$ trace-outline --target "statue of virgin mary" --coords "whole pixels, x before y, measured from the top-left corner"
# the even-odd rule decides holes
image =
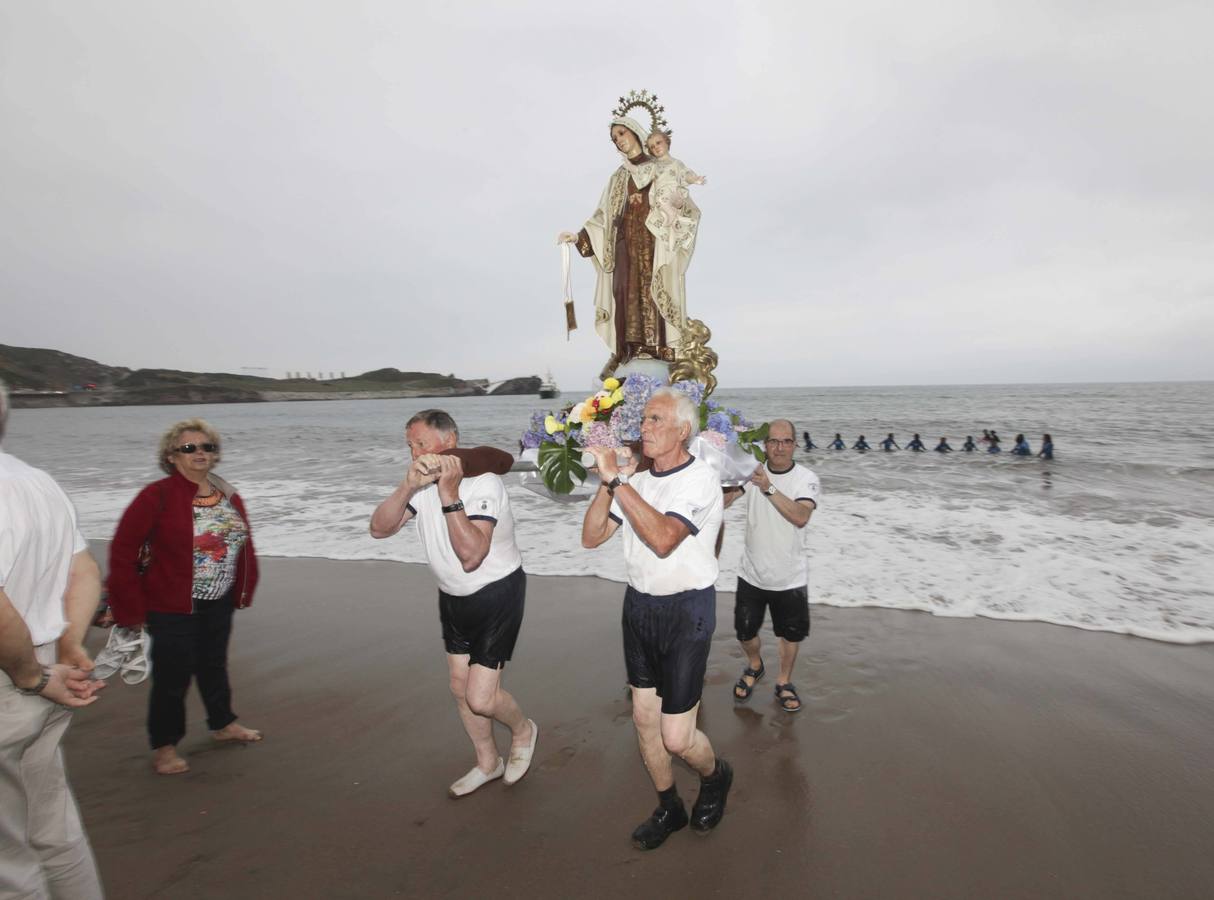
[[[640,187],[627,166],[621,164],[609,179],[595,211],[577,234],[562,232],[560,240],[573,243],[581,256],[592,258],[596,271],[595,330],[613,352],[601,374],[605,377],[614,374],[617,368],[636,359],[660,360],[665,363],[674,363],[686,325],[685,274],[694,250],[694,240],[670,246],[668,242],[655,240],[655,233],[649,224],[651,180]],[[632,93],[615,111],[610,123],[610,139],[634,169],[651,161],[644,149],[651,129],[664,128],[665,120],[648,92]],[[649,113],[650,129],[628,114],[638,108]]]

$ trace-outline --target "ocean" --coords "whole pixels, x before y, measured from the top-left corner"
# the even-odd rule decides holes
[[[1214,383],[1171,383],[798,388],[718,390],[714,398],[757,421],[786,416],[823,447],[839,431],[850,446],[861,433],[874,445],[891,430],[902,445],[917,431],[930,449],[945,434],[954,448],[990,427],[1000,432],[1004,454],[798,451],[796,459],[820,475],[824,495],[807,529],[811,602],[836,606],[876,606],[927,611],[936,615],[1038,621],[1186,644],[1214,641],[1214,446],[1206,429],[1214,403]],[[121,513],[141,486],[160,476],[154,453],[159,436],[171,422],[198,414],[223,435],[224,459],[217,471],[235,485],[247,501],[260,554],[280,556],[422,561],[420,546],[409,528],[391,539],[376,542],[366,531],[370,513],[404,475],[403,423],[416,410],[441,404],[460,424],[462,445],[488,444],[514,451],[532,411],[555,403],[532,397],[306,402],[232,405],[14,410],[4,449],[51,473],[74,498],[86,537],[108,540]],[[595,575],[620,581],[622,569],[618,540],[590,552],[580,548],[581,503],[556,503],[523,488],[517,475],[507,476],[526,571],[542,575]],[[744,527],[744,503],[727,511],[719,588],[733,590]],[[1056,458],[1050,462],[1007,454],[1018,431],[1025,433],[1036,453],[1044,431],[1054,437]],[[557,404],[582,399],[568,391]]]

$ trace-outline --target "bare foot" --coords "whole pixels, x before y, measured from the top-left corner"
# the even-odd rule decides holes
[[[260,731],[247,728],[236,722],[232,722],[219,731],[213,732],[213,738],[218,741],[233,741],[245,743],[257,742],[262,740],[262,735]]]
[[[169,745],[155,749],[153,753],[153,768],[156,773],[162,775],[173,775],[188,772],[190,768],[188,762],[177,753],[175,746]]]

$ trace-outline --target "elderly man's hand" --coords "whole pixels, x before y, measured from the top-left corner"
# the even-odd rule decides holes
[[[760,490],[766,491],[771,484],[766,467],[762,464],[757,466],[751,478],[751,482],[760,488]]]
[[[407,471],[406,482],[409,488],[415,491],[437,480],[441,470],[440,457],[436,454],[426,454],[416,458]]]
[[[459,456],[452,455],[444,455],[436,457],[439,466],[438,487],[441,499],[447,504],[455,501],[458,497],[460,483],[463,478],[463,463]]]
[[[51,678],[39,696],[47,700],[63,706],[75,708],[90,705],[98,699],[96,694],[106,687],[106,682],[91,679],[88,672],[78,668],[60,663],[50,667],[51,671]]]

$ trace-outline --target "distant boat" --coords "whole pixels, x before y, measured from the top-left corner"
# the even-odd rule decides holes
[[[545,378],[541,383],[539,390],[539,397],[546,399],[554,398],[560,396],[560,391],[553,378],[551,371],[549,370]]]

